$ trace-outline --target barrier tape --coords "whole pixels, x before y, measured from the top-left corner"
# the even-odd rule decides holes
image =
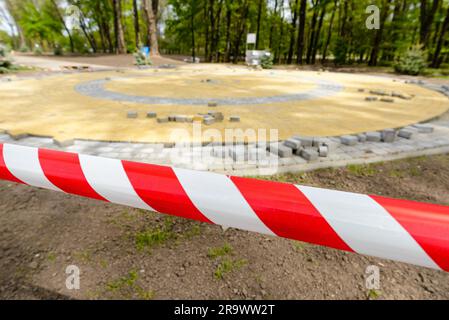
[[[0,144],[0,179],[123,205],[254,232],[297,240],[356,253],[404,262],[441,270],[449,271],[449,207],[445,206],[316,188],[269,181],[264,181],[148,164],[7,144]]]

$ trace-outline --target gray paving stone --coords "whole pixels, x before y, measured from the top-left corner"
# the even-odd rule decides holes
[[[394,141],[396,137],[396,130],[392,129],[386,129],[381,132],[382,137],[382,141],[386,143],[390,143],[394,142]]]
[[[346,135],[341,137],[340,137],[342,145],[343,144],[349,146],[353,146],[357,144],[358,142],[358,138],[356,136]]]
[[[220,122],[224,120],[224,117],[222,112],[218,112],[214,111],[212,112],[208,112],[208,115],[212,116],[217,122]]]
[[[205,116],[204,119],[204,121],[203,121],[205,125],[211,125],[215,123],[216,121],[213,117],[209,116]]]
[[[163,118],[158,118],[157,121],[159,123],[167,123],[169,122],[169,118],[167,117],[161,117]]]
[[[434,130],[433,126],[424,124],[416,124],[412,126],[417,129],[419,133],[430,133],[434,132]]]
[[[322,145],[327,146],[329,151],[329,152],[333,152],[341,145],[341,141],[339,139],[333,138],[323,138],[322,141]]]
[[[294,150],[295,151],[301,148],[301,141],[294,139],[289,139],[284,142],[284,144],[285,146],[290,148]]]
[[[65,140],[61,140],[53,139],[53,143],[57,146],[62,148],[66,148],[74,145],[75,141],[72,139]]]
[[[135,119],[138,118],[138,112],[134,111],[128,111],[127,116],[127,118],[131,119]]]
[[[297,140],[301,142],[301,146],[304,147],[312,147],[314,142],[314,138],[312,137],[305,137],[299,136],[295,136],[290,139],[292,139]]]
[[[366,142],[367,138],[366,134],[362,133],[357,135],[358,141],[362,143]]]
[[[300,153],[300,156],[304,159],[308,161],[314,161],[318,159],[319,155],[317,151],[312,149],[302,149]]]
[[[366,134],[367,140],[369,142],[380,142],[382,138],[382,136],[380,132],[376,132],[375,131],[371,132],[367,132]]]
[[[385,96],[390,95],[384,90],[370,90],[370,93],[376,95]]]
[[[318,150],[319,156],[322,157],[328,157],[329,154],[329,150],[327,146],[320,146]]]
[[[185,115],[176,115],[175,118],[175,122],[183,123],[187,122],[187,116]]]
[[[280,144],[281,143],[271,143],[268,148],[270,152],[271,153],[277,155],[281,158],[286,158],[291,157],[293,156],[293,152],[292,149]]]
[[[411,139],[414,133],[413,131],[406,129],[401,129],[400,131],[399,129],[398,135],[399,137],[407,139]]]
[[[248,151],[245,146],[236,146],[234,147],[229,149],[229,154],[232,159],[236,162],[239,162],[248,161],[249,158]]]

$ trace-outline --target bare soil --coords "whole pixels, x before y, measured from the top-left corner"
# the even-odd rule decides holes
[[[230,229],[225,232],[219,227],[186,220],[52,192],[0,181],[0,298],[5,299],[369,299],[449,299],[449,273],[343,252],[294,241]],[[449,205],[449,155],[420,158],[367,166],[350,166],[346,168],[315,171],[310,173],[281,175],[269,179],[364,193],[370,193]],[[381,289],[376,293],[365,288],[365,270],[368,265],[377,265],[381,271]],[[77,265],[81,271],[80,290],[67,290],[65,283],[67,275],[65,271],[68,265]]]

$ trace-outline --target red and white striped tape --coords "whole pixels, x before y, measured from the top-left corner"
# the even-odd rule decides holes
[[[209,223],[298,240],[361,254],[379,257],[442,270],[449,271],[449,207],[445,206],[315,188],[275,182],[228,176],[207,172],[201,172],[133,162],[6,144],[0,144],[0,179],[27,184],[33,186],[182,217]]]

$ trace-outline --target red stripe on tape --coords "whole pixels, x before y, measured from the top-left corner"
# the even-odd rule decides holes
[[[439,267],[445,271],[449,271],[449,207],[438,205],[397,199],[393,199],[376,196],[369,196],[387,210],[407,231]]]
[[[138,163],[127,161],[122,161],[126,173],[131,183],[139,197],[158,212],[195,220],[203,222],[213,223],[203,215],[194,205],[181,185],[172,168],[168,167]]]
[[[52,183],[57,187],[67,193],[71,193],[77,195],[104,201],[107,201],[92,188],[85,177],[80,164],[79,158],[77,154],[57,151],[49,150],[39,149],[39,159],[41,167],[45,175],[51,183]]]
[[[303,193],[293,185],[268,181],[264,181],[235,177],[230,177],[246,200],[264,224],[279,236],[317,244],[348,251],[353,251],[337,234]]]
[[[7,180],[13,182],[25,184],[23,182],[15,177],[9,170],[6,165],[4,160],[3,153],[4,147],[3,149],[3,144],[0,144],[0,179],[5,180]]]

